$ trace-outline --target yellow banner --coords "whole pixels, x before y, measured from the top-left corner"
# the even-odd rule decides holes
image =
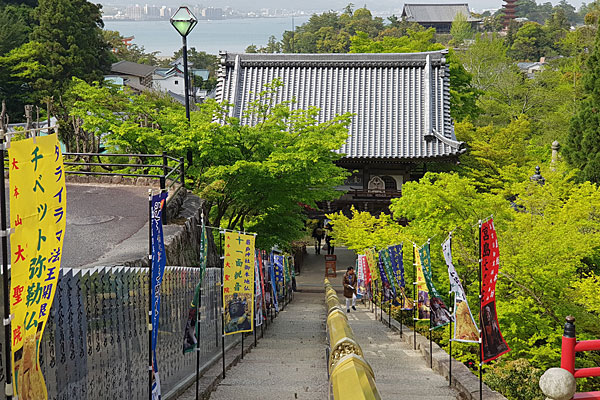
[[[12,339],[13,377],[15,392],[20,400],[46,400],[48,396],[38,357],[39,345],[55,294],[58,280],[62,247],[66,224],[66,189],[62,155],[56,134],[34,138],[12,142],[8,152],[9,159],[10,203],[10,225],[14,230],[10,237],[11,247],[11,277],[10,300],[11,314],[15,317],[11,322]]]
[[[225,319],[224,330],[225,335],[252,331],[253,327],[254,290],[255,254],[255,236],[228,232],[225,235],[225,249],[223,299]]]
[[[430,303],[429,294],[422,268],[422,262],[418,250],[414,246],[414,254],[416,265],[416,275],[418,302],[418,319],[430,319]]]

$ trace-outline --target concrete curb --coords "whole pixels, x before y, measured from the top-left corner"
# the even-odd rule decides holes
[[[463,363],[452,358],[452,379],[451,386],[458,390],[460,400],[479,400],[479,378],[470,371]],[[432,370],[433,370],[448,380],[449,376],[449,355],[433,341],[432,346]],[[421,353],[428,364],[430,359],[429,339],[416,332],[416,347]],[[497,392],[490,389],[487,385],[483,384],[482,395],[483,399],[488,400],[507,400],[504,396]],[[403,336],[398,338],[411,346],[414,346],[414,334],[413,330],[405,325],[402,326]],[[400,323],[392,318],[390,329],[400,333]],[[388,320],[381,321],[384,325],[388,326]]]

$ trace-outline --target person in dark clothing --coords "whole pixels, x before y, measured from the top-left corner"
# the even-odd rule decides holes
[[[334,253],[334,247],[331,241],[331,233],[330,235],[331,229],[332,231],[331,225],[328,224],[326,228],[327,232],[325,239],[327,246],[327,254],[329,255],[333,255]]]
[[[316,254],[320,254],[322,240],[324,236],[324,230],[321,225],[322,224],[319,224],[313,229],[312,236],[315,240],[315,252]]]

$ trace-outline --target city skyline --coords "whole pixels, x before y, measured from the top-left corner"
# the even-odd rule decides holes
[[[330,0],[325,2],[318,0],[304,0],[301,7],[298,6],[298,2],[291,0],[263,0],[256,2],[249,3],[242,0],[230,0],[226,2],[212,0],[192,1],[166,0],[157,0],[148,2],[135,0],[111,0],[99,2],[105,7],[140,5],[142,7],[147,4],[161,7],[163,6],[176,8],[182,5],[194,6],[204,8],[212,7],[225,9],[229,7],[237,11],[244,12],[256,11],[264,8],[271,9],[282,9],[313,12],[332,10],[340,10],[347,6],[352,1],[346,0]],[[376,12],[396,12],[401,9],[405,3],[414,3],[435,4],[444,3],[451,4],[457,2],[450,0],[443,1],[437,0],[423,0],[399,2],[394,0],[378,0],[360,4],[354,3],[355,8],[359,8],[366,5],[367,8]],[[490,9],[497,9],[502,7],[503,2],[499,0],[479,0],[475,1],[463,1],[468,4],[470,9],[479,12]],[[585,2],[582,0],[572,0],[567,2],[578,8]],[[558,4],[560,0],[551,0],[550,2],[554,5]],[[537,1],[539,4],[544,2]]]

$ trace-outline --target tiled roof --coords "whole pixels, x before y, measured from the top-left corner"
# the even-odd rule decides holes
[[[155,71],[156,67],[148,65],[135,63],[127,61],[120,61],[111,65],[111,73],[134,76],[143,77],[150,75]]]
[[[473,18],[466,3],[460,4],[405,4],[403,10],[402,17],[405,17],[409,21],[421,23],[427,23],[442,22],[451,23],[459,12],[460,13],[464,14],[469,22],[478,22],[482,20]]]
[[[240,54],[222,53],[220,75],[215,99],[233,103],[232,116],[242,118],[242,112],[270,82],[279,77],[284,85],[277,90],[276,102],[295,100],[290,107],[303,110],[313,105],[321,110],[318,117],[320,122],[328,121],[337,115],[349,112],[353,114],[347,141],[339,151],[349,158],[379,158],[408,159],[450,156],[462,153],[462,142],[456,141],[450,116],[449,76],[448,67],[445,62],[445,51],[422,53],[384,54]],[[251,124],[249,119],[243,118],[242,123]]]

